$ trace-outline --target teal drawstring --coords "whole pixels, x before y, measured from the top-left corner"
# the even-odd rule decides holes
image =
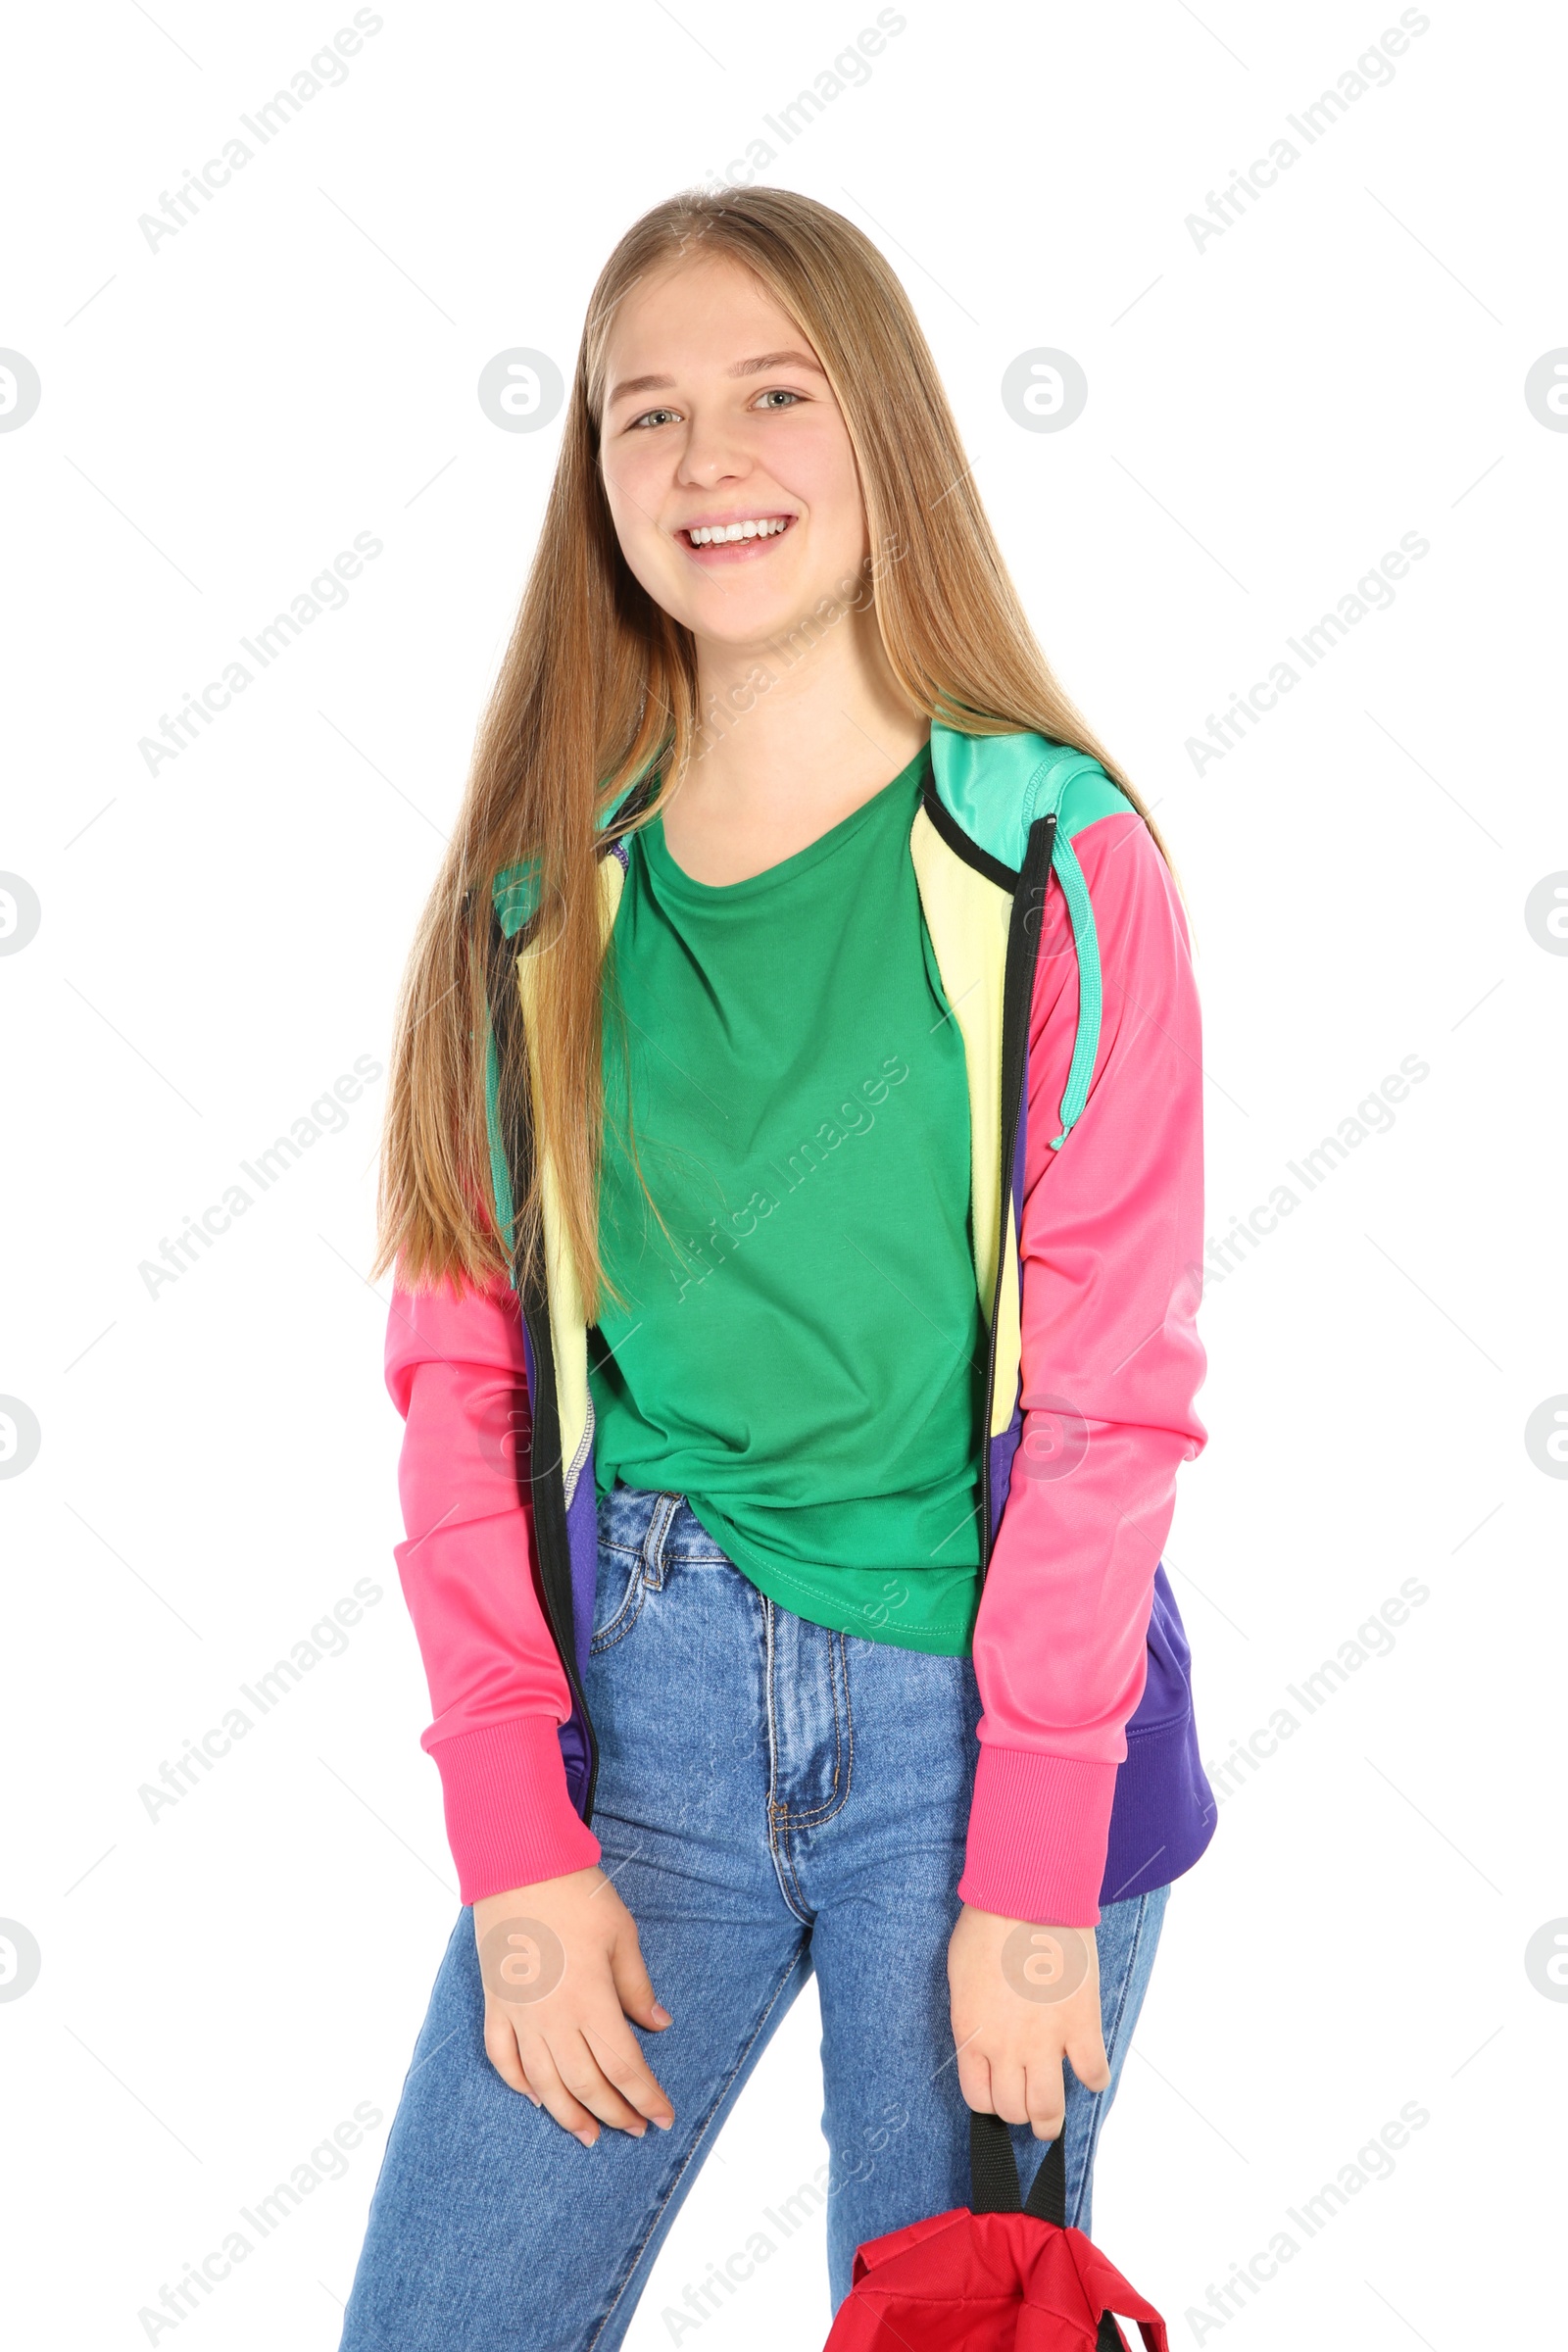
[[[1068,907],[1078,972],[1078,1021],[1068,1075],[1060,1105],[1061,1132],[1052,1141],[1051,1150],[1059,1151],[1085,1107],[1098,1053],[1102,1011],[1102,980],[1097,932],[1089,891],[1070,839],[1062,831],[1061,808],[1068,784],[1077,773],[1098,769],[1098,762],[1085,754],[1059,763],[1049,760],[1036,770],[1025,796],[1024,820],[1026,836],[1038,820],[1055,813],[1052,864],[1059,879]]]
[[[486,1058],[485,1082],[486,1125],[493,1190],[500,1236],[511,1258],[514,1243],[515,1206],[513,1196],[509,1161],[501,1127],[499,1055],[494,1029],[487,1005],[485,1015]]]
[[[1097,932],[1088,888],[1071,843],[1061,833],[1058,826],[1052,858],[1067,903],[1078,969],[1078,1022],[1066,1085],[1060,1105],[1061,1131],[1050,1147],[1058,1152],[1085,1107],[1097,1057],[1102,1016],[1102,984]]]

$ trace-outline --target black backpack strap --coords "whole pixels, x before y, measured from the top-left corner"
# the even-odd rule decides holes
[[[1008,2126],[996,2115],[970,2111],[971,2210],[975,2212],[1025,2212],[1058,2227],[1065,2227],[1066,2187],[1064,2147],[1061,2134],[1051,2143],[1032,2182],[1027,2199],[1022,2199]]]
[[[1018,2212],[1022,2207],[1016,2165],[1006,2125],[996,2115],[970,2110],[971,2211],[977,2212]]]
[[[1024,2211],[1060,2228],[1066,2227],[1066,2176],[1063,2132],[1052,2142],[1038,2168],[1023,2206]]]
[[[1023,2211],[1058,2227],[1065,2227],[1066,2181],[1063,2134],[1052,2142],[1037,2170],[1027,2198],[1021,2200],[1016,2161],[1007,2125],[994,2114],[970,2111],[971,2209],[975,2213]],[[1108,2309],[1101,2316],[1095,2352],[1127,2352],[1126,2339]]]

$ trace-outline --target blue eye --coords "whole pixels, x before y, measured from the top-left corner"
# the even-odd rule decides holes
[[[777,386],[760,396],[761,400],[770,402],[776,400],[786,401],[792,404],[798,403],[804,397],[794,390]]]

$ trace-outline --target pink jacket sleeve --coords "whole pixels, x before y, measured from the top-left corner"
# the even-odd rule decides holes
[[[1195,1323],[1202,1250],[1200,1025],[1184,916],[1169,872],[1140,817],[1126,811],[1092,822],[1073,843],[1091,895],[1102,967],[1103,1020],[1087,1106],[1059,1152],[1053,1150],[1076,1026],[1078,970],[1060,890],[1049,890],[1032,1005],[1024,1204],[1021,1217],[1023,1434],[979,1609],[972,1652],[984,1710],[961,1899],[1005,1917],[1083,1927],[1096,1924],[1117,1768],[1126,1753],[1125,1726],[1143,1691],[1153,1576],[1172,1519],[1176,1468],[1206,1441],[1193,1404],[1205,1365]]]
[[[407,1539],[394,1553],[425,1667],[434,1718],[421,1741],[441,1772],[448,1838],[466,1902],[596,1863],[602,1849],[570,1802],[556,1728],[571,1713],[568,1686],[543,1608],[533,1563],[531,1510],[519,1493],[518,1462],[526,1463],[528,1413],[520,1318],[515,1295],[500,1284],[486,1291],[418,1293],[394,1286],[385,1355],[386,1384],[406,1424],[398,1476]]]

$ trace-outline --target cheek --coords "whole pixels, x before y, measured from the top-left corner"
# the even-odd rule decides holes
[[[641,579],[645,565],[656,561],[660,538],[654,519],[666,492],[658,466],[651,464],[643,449],[619,446],[602,466],[602,478],[613,527],[629,565]]]
[[[836,418],[802,434],[781,466],[781,483],[801,497],[810,510],[814,537],[819,547],[831,544],[836,550],[858,556],[862,550],[865,531],[862,495],[852,447],[842,424]]]
[[[685,602],[681,594],[682,583],[673,569],[667,551],[635,532],[624,534],[617,531],[622,559],[631,575],[655,603],[678,619],[687,619]]]
[[[654,470],[648,463],[648,443],[620,442],[604,454],[601,463],[602,479],[617,532],[633,530],[640,519],[645,521],[650,493],[654,486]]]

